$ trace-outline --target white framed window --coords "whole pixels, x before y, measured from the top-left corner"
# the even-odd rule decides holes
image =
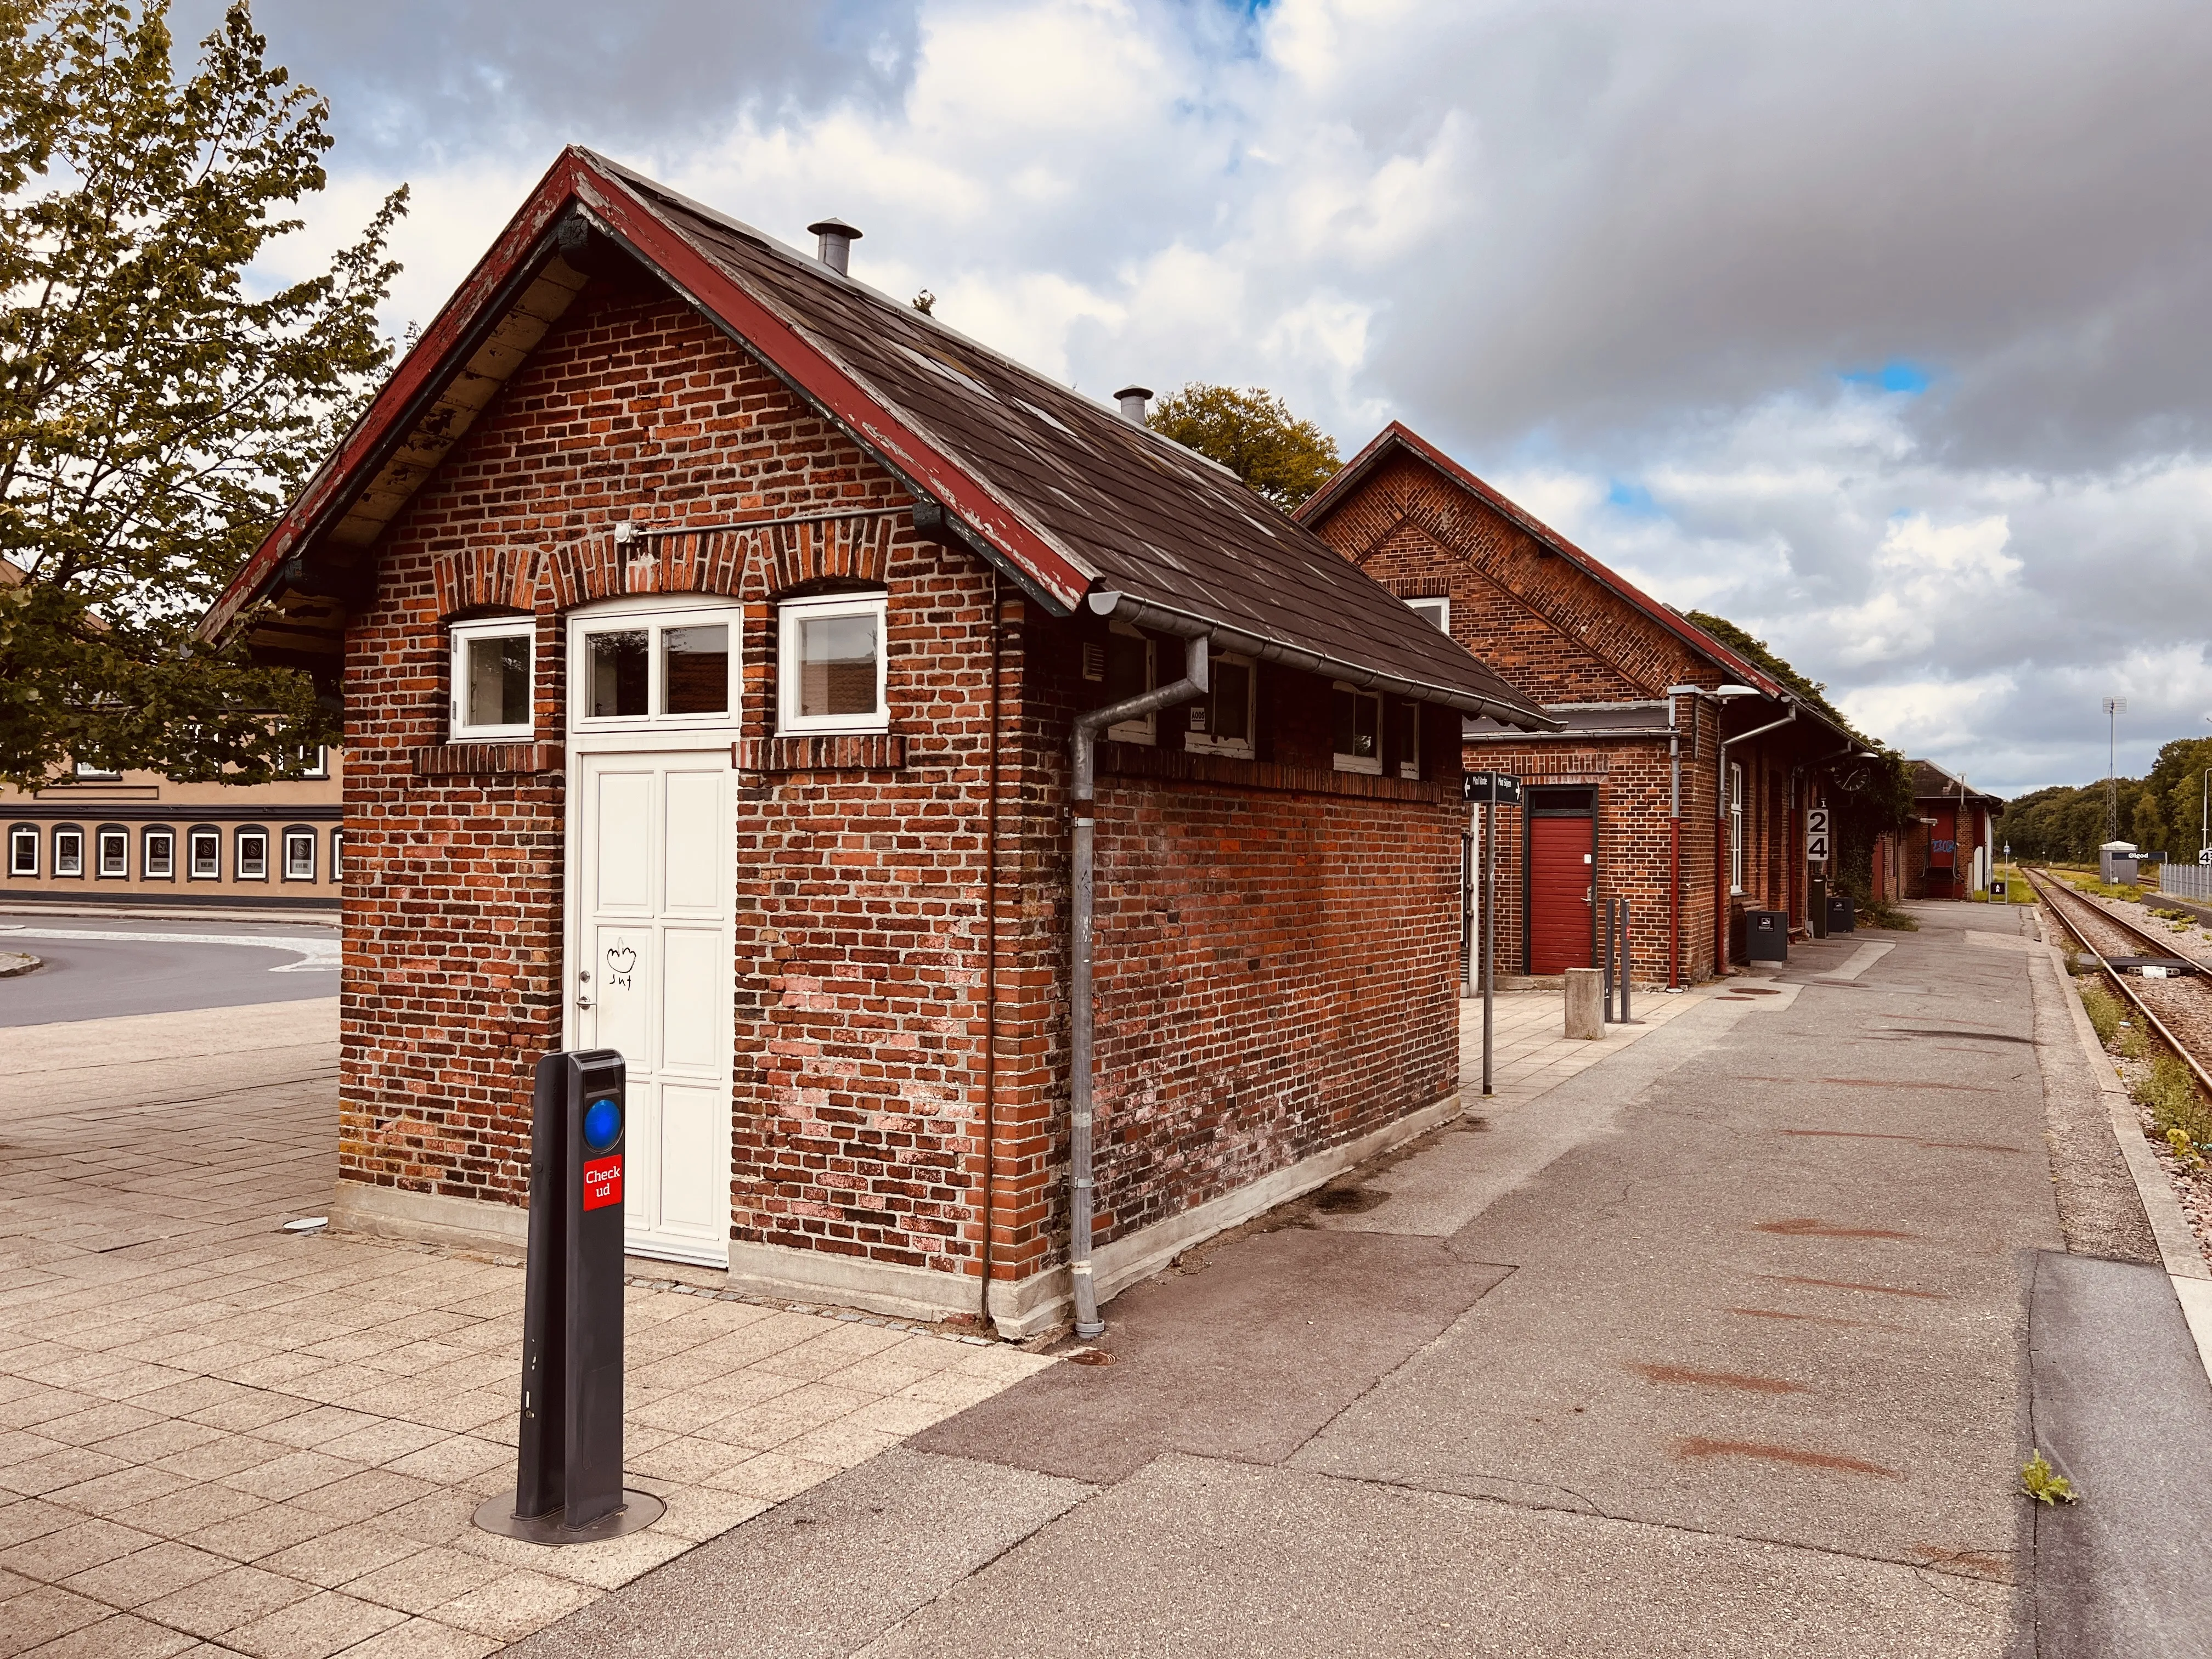
[[[712,604],[672,611],[664,601],[650,611],[620,603],[572,618],[569,640],[568,707],[570,728],[580,732],[727,726],[735,721],[739,611],[736,605]]]
[[[286,830],[283,839],[283,872],[284,880],[313,882],[316,876],[318,835],[313,830]]]
[[[1419,781],[1421,776],[1421,744],[1422,705],[1417,702],[1405,701],[1392,704],[1395,724],[1394,750],[1397,775],[1401,779]]]
[[[83,873],[83,833],[76,827],[57,829],[53,836],[53,873],[58,877],[81,877]]]
[[[882,732],[888,729],[886,625],[887,595],[863,594],[788,600],[779,606],[779,731],[788,733]]]
[[[120,828],[103,828],[95,833],[96,872],[101,878],[127,878],[129,872],[129,832]]]
[[[1255,756],[1255,738],[1256,721],[1256,666],[1252,658],[1223,653],[1212,658],[1209,665],[1211,685],[1207,696],[1189,706],[1186,747],[1192,751],[1249,759]]]
[[[142,876],[148,879],[169,880],[174,878],[174,833],[167,830],[149,830],[144,833],[142,853]]]
[[[121,772],[84,763],[75,763],[74,775],[77,781],[115,781],[120,779]]]
[[[1744,869],[1744,775],[1741,763],[1729,763],[1729,876],[1731,892],[1741,894]]]
[[[1105,647],[1105,703],[1116,703],[1158,688],[1157,643],[1133,626],[1117,622],[1111,624]],[[1157,712],[1110,726],[1104,734],[1113,741],[1152,744],[1157,742]]]
[[[534,728],[534,623],[531,618],[506,617],[455,624],[451,628],[451,741],[500,741],[530,738]]]
[[[9,872],[10,876],[35,878],[40,872],[40,831],[33,826],[20,825],[10,829],[9,836]]]
[[[281,770],[285,777],[306,780],[319,780],[328,778],[327,750],[320,745],[300,745],[288,749],[286,763]]]
[[[1450,631],[1450,599],[1446,596],[1408,598],[1405,602],[1409,609],[1426,618],[1440,629],[1449,635]]]
[[[220,832],[213,829],[194,829],[188,834],[189,877],[195,880],[220,880],[222,872],[222,839]]]
[[[269,838],[266,830],[257,829],[240,829],[236,832],[234,846],[234,878],[239,880],[267,880]]]
[[[334,882],[339,881],[343,874],[343,857],[344,837],[343,830],[334,830],[331,833],[330,865],[330,878]]]
[[[1342,682],[1334,682],[1332,690],[1332,713],[1334,763],[1337,770],[1378,775],[1382,772],[1383,711],[1382,696]]]

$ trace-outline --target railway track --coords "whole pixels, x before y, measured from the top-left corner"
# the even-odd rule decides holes
[[[2154,957],[2162,962],[2186,962],[2173,951],[2171,942],[2124,921],[2072,890],[2065,883],[2033,871],[2023,872],[2046,909],[2095,957],[2100,969],[2153,1031],[2190,1066],[2202,1089],[2212,1094],[2212,970],[2191,962],[2186,972],[2153,977],[2115,965],[2116,959]]]

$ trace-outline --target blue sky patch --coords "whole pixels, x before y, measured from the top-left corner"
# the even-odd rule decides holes
[[[1933,376],[1929,370],[1906,359],[1892,359],[1877,369],[1844,371],[1838,378],[1847,383],[1875,386],[1886,392],[1917,395],[1925,392],[1932,383]]]
[[[1607,491],[1607,501],[1610,505],[1632,516],[1649,517],[1664,516],[1662,511],[1655,501],[1647,486],[1622,480],[1613,480]]]

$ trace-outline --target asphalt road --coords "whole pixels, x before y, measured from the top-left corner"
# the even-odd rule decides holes
[[[0,1028],[306,1000],[337,994],[337,929],[298,921],[267,923],[64,916],[0,913],[0,951],[24,951],[41,957],[44,966],[25,975],[0,979]]]

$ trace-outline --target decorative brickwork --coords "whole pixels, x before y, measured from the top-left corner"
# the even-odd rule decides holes
[[[735,746],[734,765],[743,772],[786,773],[808,771],[895,770],[907,764],[907,743],[902,733],[865,735],[761,738],[740,740]]]
[[[416,777],[436,778],[507,773],[531,774],[561,771],[566,763],[564,750],[561,744],[546,743],[447,743],[420,747],[411,752],[412,769]]]

